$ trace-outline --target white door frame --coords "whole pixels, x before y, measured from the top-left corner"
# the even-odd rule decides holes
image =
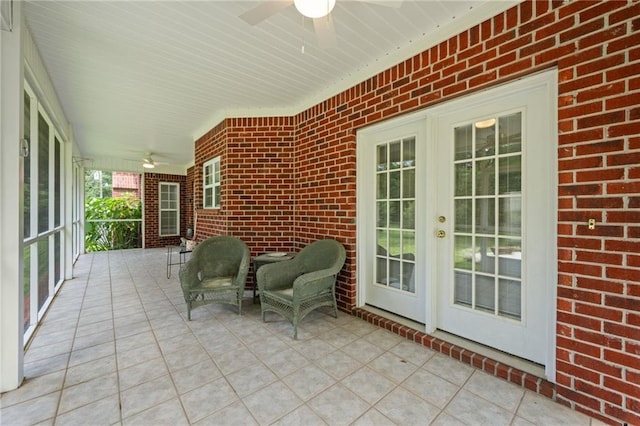
[[[545,153],[546,160],[554,172],[551,180],[549,202],[545,209],[557,224],[557,120],[557,96],[558,79],[557,70],[553,69],[522,78],[511,82],[463,97],[465,106],[484,103],[525,87],[541,86],[546,90],[549,106],[551,125],[543,137],[548,138],[554,148]],[[545,273],[548,284],[545,289],[545,310],[539,314],[549,319],[547,323],[545,377],[555,383],[556,343],[555,345],[556,330],[557,300],[555,296],[557,288],[557,225],[546,237],[552,247]],[[455,105],[461,99],[456,99],[434,107],[370,126],[357,131],[357,182],[356,205],[358,211],[364,211],[366,205],[367,189],[361,184],[366,166],[362,153],[362,140],[374,132],[386,131],[391,128],[424,118],[428,128],[428,135],[433,135],[432,128],[434,116]],[[366,280],[371,278],[367,275],[370,268],[362,267],[371,261],[367,258],[368,252],[365,248],[367,243],[368,227],[362,215],[357,215],[356,234],[357,258],[356,301],[358,308],[366,304]],[[424,275],[426,290],[426,314],[424,332],[433,333],[437,327],[437,291],[435,267]],[[436,261],[435,236],[436,228],[430,229],[428,225],[421,247],[428,256],[427,262],[433,265]],[[422,206],[426,218],[434,218],[430,223],[436,223],[436,213],[432,203],[425,202]],[[417,188],[424,200],[434,200],[433,188],[429,189],[425,184],[423,188]],[[437,178],[435,170],[427,170],[424,176],[427,182],[435,182]],[[434,154],[434,143],[426,143],[428,159]]]

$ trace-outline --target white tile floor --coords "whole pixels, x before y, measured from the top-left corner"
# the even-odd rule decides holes
[[[248,291],[241,317],[232,306],[212,305],[193,310],[193,322],[185,321],[186,310],[175,271],[170,279],[166,278],[166,253],[165,249],[116,251],[82,256],[75,266],[74,279],[65,283],[25,355],[25,383],[17,390],[1,395],[0,424],[5,425],[162,425],[198,424],[235,425],[275,424],[280,425],[553,425],[587,425],[600,423],[528,391],[465,365],[342,312],[337,320],[323,311],[310,314],[299,327],[299,341],[293,341],[291,324],[270,313],[266,324],[261,321],[259,305],[252,305]]]

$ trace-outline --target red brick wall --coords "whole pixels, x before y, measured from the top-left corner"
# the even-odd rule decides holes
[[[126,194],[132,194],[136,198],[140,198],[141,192],[141,182],[142,178],[139,173],[121,172],[112,172],[112,197],[120,197]]]
[[[198,240],[214,235],[228,234],[243,238],[255,253],[274,250],[284,250],[295,246],[293,226],[294,222],[293,212],[294,196],[293,192],[294,174],[292,160],[294,133],[293,118],[240,118],[226,120],[196,142],[195,165],[196,186],[197,226]],[[216,156],[221,156],[221,209],[202,209],[202,164]]]
[[[362,115],[347,106],[355,99],[348,94],[344,94],[329,100],[298,115],[298,136],[295,153],[296,213],[295,233],[301,246],[326,237],[336,239],[344,245],[347,251],[347,260],[338,280],[336,288],[337,299],[341,308],[348,311],[355,307],[356,295],[355,239],[356,235],[356,162],[355,126],[357,121],[352,119]]]
[[[143,211],[145,239],[144,244],[145,248],[152,248],[163,247],[167,245],[174,245],[180,243],[180,236],[162,237],[159,234],[159,182],[176,182],[180,184],[180,223],[181,237],[186,234],[187,223],[186,204],[187,197],[185,188],[186,182],[186,176],[154,173],[144,173],[143,177],[144,197],[144,213]]]
[[[559,71],[558,150],[559,163],[557,361],[557,400],[603,420],[640,424],[640,80],[640,2],[636,1],[527,1],[453,37],[291,118],[226,120],[196,143],[196,170],[217,152],[223,155],[223,209],[206,217],[201,237],[230,231],[248,241],[253,251],[278,249],[284,240],[294,240],[298,247],[323,236],[332,236],[344,243],[348,251],[347,265],[340,276],[338,292],[341,309],[349,310],[355,305],[355,132],[361,127],[555,66]],[[252,154],[266,156],[272,146],[264,132],[275,122],[282,122],[294,130],[291,152],[285,150],[270,154],[292,172],[292,181],[271,176],[279,170],[270,160],[262,173],[260,161],[250,159]],[[286,220],[275,220],[277,232],[265,232],[286,205],[270,203],[270,180],[277,181],[276,197],[291,184],[291,236],[282,236],[288,228]],[[587,230],[586,219],[594,217],[599,223],[594,231]],[[218,224],[210,223],[213,217],[221,217]],[[196,188],[196,201],[202,199]]]
[[[222,122],[195,142],[195,164],[193,168],[194,183],[194,202],[195,210],[194,214],[195,232],[196,232],[195,239],[200,242],[207,237],[215,235],[227,235],[227,222],[224,208],[226,199],[226,194],[228,190],[226,185],[221,185],[221,209],[203,209],[203,184],[202,180],[204,163],[216,157],[221,156],[221,181],[225,183],[227,166],[226,157],[227,152],[226,141],[226,122]]]

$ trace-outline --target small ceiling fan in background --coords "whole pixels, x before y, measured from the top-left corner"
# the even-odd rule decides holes
[[[166,164],[168,163],[163,163],[155,161],[153,157],[153,153],[148,152],[143,159],[143,161],[142,166],[146,169],[152,169],[159,165]]]
[[[313,19],[314,29],[319,47],[322,49],[328,49],[335,45],[336,37],[331,12],[336,4],[336,0],[265,0],[253,8],[240,15],[241,19],[253,26],[265,20],[293,4],[298,11],[305,17]],[[355,0],[358,1],[397,8],[401,6],[402,0]]]

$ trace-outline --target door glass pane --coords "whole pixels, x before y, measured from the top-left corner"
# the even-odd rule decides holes
[[[382,255],[387,256],[388,250],[387,252],[388,245],[387,230],[385,229],[378,229],[376,233],[377,253],[378,255]]]
[[[379,201],[375,204],[377,204],[377,217],[376,222],[378,227],[387,227],[387,202],[385,201]]]
[[[499,314],[508,317],[515,319],[519,319],[521,316],[521,282],[517,280],[499,279],[499,296],[498,300],[499,308]]]
[[[400,171],[396,171],[389,173],[389,198],[394,198],[392,199],[400,198],[401,175]]]
[[[415,169],[409,169],[403,171],[403,187],[402,198],[415,198]]]
[[[377,176],[377,199],[384,199],[388,197],[387,193],[388,187],[387,180],[388,174],[386,173],[379,173]]]
[[[472,126],[470,123],[469,125],[458,127],[454,129],[454,133],[455,155],[454,159],[457,161],[471,158],[473,147],[472,130]]]
[[[495,256],[493,252],[495,246],[493,237],[475,237],[476,245],[476,266],[475,270],[479,272],[491,273],[495,273]]]
[[[493,313],[495,308],[495,278],[492,276],[477,275],[475,277],[476,288],[475,291],[475,308],[481,310]]]
[[[507,115],[499,118],[500,137],[499,138],[499,150],[500,154],[512,153],[521,151],[521,128],[522,126],[521,111],[513,114]]]
[[[401,256],[402,260],[402,286],[403,290],[413,293],[415,292],[415,279],[414,275],[415,253],[415,232],[409,231],[402,231],[402,252]]]
[[[378,229],[376,233],[377,254],[376,261],[376,283],[386,285],[388,281],[388,274],[387,261],[388,255],[387,251],[388,243],[387,233],[386,229]]]
[[[464,162],[455,165],[455,196],[468,196],[472,195],[472,185],[473,179],[472,168],[473,162]]]
[[[499,234],[507,236],[521,236],[521,197],[499,198]]]
[[[401,243],[401,232],[397,230],[389,230],[388,233],[387,252],[391,257],[395,257],[400,256],[402,252]]]
[[[389,204],[389,228],[395,228],[397,229],[401,227],[401,205],[400,201],[391,201],[387,204]]]
[[[513,319],[520,320],[521,292],[522,232],[521,215],[522,191],[521,127],[522,114],[518,112],[461,126],[454,129],[455,146],[454,165],[455,171],[454,216],[454,287],[453,302],[458,305]]]
[[[499,194],[519,194],[521,191],[521,156],[519,155],[511,156],[499,158]]]
[[[468,233],[472,232],[472,222],[473,218],[472,213],[472,208],[473,204],[471,199],[458,199],[454,201],[455,214],[454,227],[455,232]]]
[[[401,167],[401,145],[399,141],[395,142],[389,144],[389,166],[393,169],[397,169]]]
[[[402,140],[382,144],[377,147],[376,205],[377,209],[376,222],[377,230],[376,283],[407,292],[415,292],[414,272],[415,254],[415,160],[415,137],[410,137]]]
[[[379,284],[386,285],[388,277],[387,264],[387,257],[376,256],[376,274],[377,280],[375,281]]]
[[[401,263],[398,259],[394,258],[389,258],[389,266],[388,285],[393,288],[400,289],[401,287]]]
[[[476,164],[476,178],[475,195],[493,195],[495,192],[495,160],[492,159],[477,161]]]
[[[472,274],[463,272],[457,270],[454,274],[454,303],[465,306],[470,307],[472,306],[473,297],[472,294]]]
[[[477,259],[477,255],[472,242],[473,238],[470,236],[454,236],[455,250],[455,268],[464,270],[473,271],[473,265]]]
[[[498,271],[501,276],[506,276],[514,278],[521,278],[521,259],[522,255],[521,240],[517,239],[504,239],[500,238],[497,250],[498,258]]]
[[[403,213],[402,222],[402,229],[415,229],[415,201],[413,200],[402,201],[402,215]]]
[[[388,169],[387,162],[387,146],[386,144],[384,145],[379,145],[377,148],[377,171],[384,171]]]
[[[411,167],[415,166],[415,137],[410,137],[412,138],[407,138],[403,140],[403,167]]]
[[[486,234],[493,234],[495,231],[495,198],[476,198],[476,215],[475,220],[477,233]]]
[[[478,122],[475,124],[476,134],[476,157],[495,156],[495,119],[488,119],[482,122]],[[494,123],[486,127],[482,127],[492,122]]]
[[[38,233],[46,232],[49,228],[49,150],[49,126],[47,122],[41,114],[38,114],[38,192],[37,196],[38,200]]]

